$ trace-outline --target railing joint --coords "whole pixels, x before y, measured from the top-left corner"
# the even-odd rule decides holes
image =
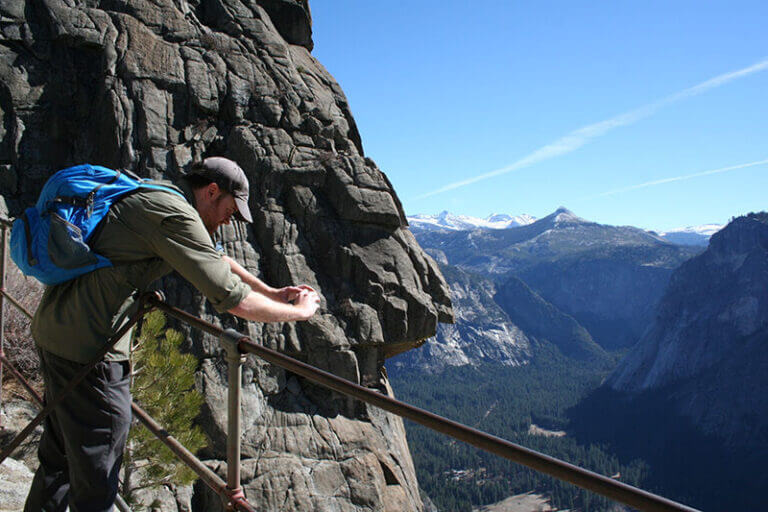
[[[226,357],[228,361],[237,363],[238,362],[245,362],[246,354],[241,351],[239,344],[242,339],[247,337],[246,336],[233,329],[230,328],[223,331],[220,336],[220,341],[226,353]]]
[[[247,501],[242,487],[238,485],[236,488],[232,488],[228,485],[224,488],[224,492],[226,496],[222,497],[224,502],[227,509],[231,511],[237,510],[237,505],[245,502],[247,505]]]

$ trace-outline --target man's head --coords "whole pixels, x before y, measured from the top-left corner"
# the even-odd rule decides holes
[[[244,172],[234,161],[221,157],[210,157],[200,162],[194,164],[185,178],[192,187],[195,198],[195,206],[209,232],[213,233],[221,224],[228,224],[233,215],[240,221],[253,222],[248,206],[249,186]]]

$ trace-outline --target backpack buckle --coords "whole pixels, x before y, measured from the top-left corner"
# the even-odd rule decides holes
[[[88,219],[93,213],[95,190],[91,192],[87,195],[86,202],[86,215]]]

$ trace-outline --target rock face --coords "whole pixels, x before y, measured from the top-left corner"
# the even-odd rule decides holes
[[[510,277],[498,284],[487,277],[441,263],[439,268],[450,285],[456,320],[454,324],[438,326],[437,336],[417,349],[406,352],[394,359],[387,367],[392,371],[409,371],[437,373],[448,367],[469,365],[478,366],[486,363],[516,366],[525,364],[537,356],[537,349],[546,344],[553,344],[564,356],[581,361],[606,362],[608,357],[604,350],[593,340],[589,332],[573,318],[546,301],[519,279]]]
[[[9,457],[0,464],[0,478],[3,484],[0,490],[0,512],[17,512],[23,510],[27,495],[27,492],[34,476],[30,469],[21,462]]]
[[[256,340],[359,383],[391,394],[383,367],[386,358],[412,347],[436,332],[437,323],[453,318],[447,287],[435,263],[423,253],[406,226],[403,210],[386,176],[364,155],[361,139],[342,90],[312,54],[311,25],[307,1],[281,0],[130,0],[42,0],[38,2],[2,2],[0,6],[0,189],[11,216],[31,204],[48,176],[62,167],[85,162],[128,169],[146,177],[176,179],[193,160],[212,155],[225,155],[241,163],[250,181],[254,225],[230,225],[221,233],[226,251],[271,285],[307,282],[323,294],[322,310],[313,320],[300,324],[247,325],[231,318],[213,320],[245,331]],[[244,373],[243,466],[245,493],[259,510],[420,510],[422,505],[401,421],[327,392],[263,362],[250,360]],[[225,456],[224,369],[217,340],[191,331],[187,348],[201,359],[197,382],[208,400],[201,420],[213,443],[204,454],[215,467]],[[213,313],[197,293],[179,279],[169,278],[163,284],[170,302],[210,319]],[[200,488],[191,502],[201,511],[221,506]]]
[[[666,388],[680,412],[706,433],[725,439],[731,445],[759,443],[764,446],[768,441],[768,402],[765,376],[768,371],[768,214],[762,213],[739,218],[714,235],[706,252],[682,265],[675,273],[659,306],[655,324],[623,360],[607,382],[614,390],[633,394]]]
[[[522,281],[512,276],[501,286],[495,297],[496,301],[516,324],[526,333],[542,341],[546,340],[558,347],[565,356],[578,360],[592,360],[607,359],[607,354],[592,338],[588,331],[573,318],[546,301],[533,291]]]
[[[657,487],[663,495],[703,510],[757,510],[764,507],[768,473],[764,462],[768,454],[768,266],[768,213],[760,213],[738,218],[713,236],[708,249],[676,270],[659,305],[654,322],[636,346],[632,347],[605,384],[572,410],[571,430],[579,437],[610,445],[626,459],[638,457],[649,463],[649,486]]]
[[[404,353],[393,360],[388,367],[392,370],[412,370],[436,373],[448,367],[491,363],[513,366],[527,363],[532,356],[532,343],[526,333],[511,320],[509,315],[494,299],[497,287],[491,280],[448,265],[440,265],[443,275],[450,284],[456,319],[454,324],[442,324],[438,326],[437,336],[418,348]]]

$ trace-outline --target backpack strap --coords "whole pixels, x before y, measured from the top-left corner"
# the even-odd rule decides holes
[[[48,202],[53,203],[59,203],[68,204],[74,206],[83,207],[87,207],[89,203],[92,203],[92,197],[90,193],[86,198],[71,196],[59,196],[55,197]],[[49,206],[48,208],[49,212],[53,206]]]
[[[183,199],[188,202],[187,198],[181,193],[166,186],[148,183],[142,180],[140,183],[140,188],[149,189],[160,190],[172,193],[177,195]]]
[[[27,249],[27,253],[30,265],[35,266],[38,262],[33,253],[32,248],[32,237],[29,220],[26,211],[21,216],[24,227]]]
[[[121,174],[121,170],[115,170],[115,176],[108,181],[100,184],[90,191],[86,197],[64,196],[58,196],[52,199],[50,203],[61,203],[68,204],[86,209],[86,217],[90,217],[93,212],[94,197],[99,190],[106,185],[112,184],[118,180]],[[49,211],[52,207],[48,207]]]

